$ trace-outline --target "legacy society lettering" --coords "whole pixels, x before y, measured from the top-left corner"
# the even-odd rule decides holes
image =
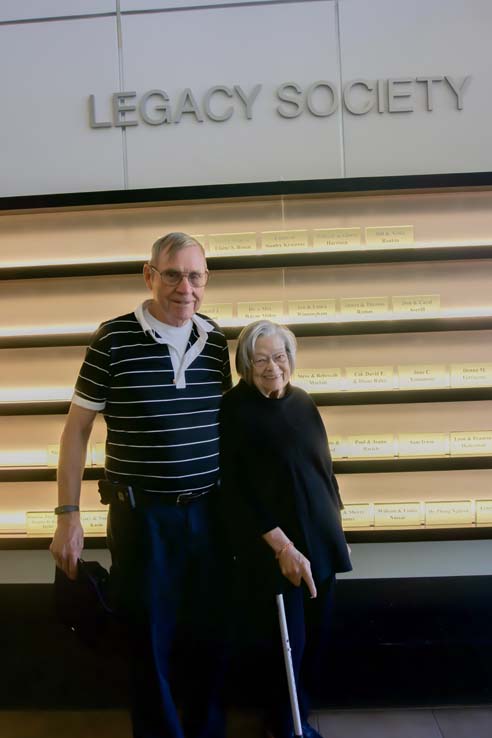
[[[433,112],[435,105],[462,111],[464,93],[470,83],[470,76],[459,78],[448,76],[430,75],[425,77],[376,79],[355,79],[344,84],[340,95],[338,85],[326,80],[319,80],[304,88],[296,82],[284,82],[275,89],[273,94],[276,114],[286,119],[294,119],[304,114],[320,117],[332,116],[341,106],[352,115],[364,115],[374,110],[380,113],[409,113],[422,109]],[[264,85],[257,84],[247,90],[240,85],[216,85],[209,88],[201,96],[195,95],[191,88],[185,88],[172,99],[163,89],[151,89],[138,96],[136,91],[115,92],[111,96],[110,109],[101,114],[102,105],[96,101],[95,95],[91,94],[88,101],[90,128],[131,127],[143,123],[154,126],[180,123],[185,115],[200,123],[207,121],[224,122],[237,115],[251,120]]]

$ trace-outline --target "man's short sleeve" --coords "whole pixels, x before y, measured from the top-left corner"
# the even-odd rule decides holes
[[[100,326],[94,335],[86,352],[86,356],[79,373],[76,383],[72,402],[89,410],[101,411],[105,408],[110,382],[110,355],[108,342],[104,326]]]

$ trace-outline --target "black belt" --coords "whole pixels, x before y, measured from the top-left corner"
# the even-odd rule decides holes
[[[134,486],[104,479],[100,479],[98,483],[99,492],[103,504],[123,504],[133,509],[138,506],[138,495],[141,494],[153,495],[161,500],[165,504],[176,506],[181,506],[186,505],[206,496],[210,492],[210,488],[200,492],[185,492],[176,494],[172,494],[147,492]]]
[[[206,491],[194,493],[195,492],[181,493],[176,495],[172,494],[160,493],[159,498],[166,504],[180,506],[187,505],[199,499],[204,497],[208,494],[210,490],[206,490]]]

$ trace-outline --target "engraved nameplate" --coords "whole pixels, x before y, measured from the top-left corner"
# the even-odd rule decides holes
[[[363,316],[375,316],[388,315],[390,312],[390,302],[389,297],[366,297],[362,298],[342,298],[340,301],[340,312],[343,317],[347,319]]]
[[[199,312],[213,320],[219,322],[222,320],[232,319],[233,315],[233,303],[211,303],[202,305],[202,306]]]
[[[395,437],[391,434],[370,434],[366,435],[351,435],[347,437],[347,444],[348,456],[351,458],[392,458],[395,454]]]
[[[283,301],[260,301],[256,302],[238,302],[238,317],[243,319],[250,320],[266,319],[275,320],[281,319],[283,316]]]
[[[416,316],[439,313],[441,308],[440,299],[440,295],[435,294],[429,295],[414,295],[392,296],[391,300],[394,313],[400,316]]]
[[[343,381],[342,370],[339,368],[331,368],[327,369],[296,370],[295,377],[295,383],[302,387],[309,392],[314,392],[337,391],[341,390],[343,386]]]
[[[425,519],[426,525],[471,525],[474,521],[472,502],[468,499],[467,501],[445,502],[427,502],[425,505]]]
[[[365,230],[366,246],[379,247],[384,247],[388,248],[414,244],[414,229],[413,225],[404,225],[400,226],[368,226]]]
[[[467,431],[465,432],[453,432],[450,435],[451,449],[451,455],[492,455],[492,431]]]
[[[316,249],[331,249],[335,247],[347,248],[348,249],[361,246],[361,227],[355,227],[353,228],[339,228],[317,229],[313,229],[313,247]]]
[[[441,388],[448,388],[450,385],[450,375],[447,366],[442,363],[437,365],[405,365],[397,367],[398,381],[400,389],[418,389]]]
[[[366,503],[362,503],[360,504],[346,504],[343,510],[341,510],[342,523],[344,528],[370,527],[372,524],[372,512],[371,505]]]
[[[308,245],[308,234],[307,230],[284,230],[280,231],[266,231],[261,233],[262,248],[271,251],[294,251],[306,249]]]
[[[208,253],[211,255],[238,255],[251,253],[257,250],[256,232],[241,232],[239,233],[209,234],[208,239]]]
[[[422,456],[437,456],[439,457],[449,455],[449,435],[445,433],[421,433],[419,434],[399,434],[398,438],[399,456],[403,457]]]
[[[375,527],[420,526],[422,522],[421,507],[420,502],[410,502],[406,503],[374,503],[374,523]]]
[[[324,319],[329,319],[334,317],[336,312],[336,301],[333,299],[319,299],[315,300],[288,300],[288,313],[290,317],[297,318]]]
[[[481,364],[473,363],[467,363],[465,364],[452,364],[450,368],[451,370],[451,387],[469,387],[492,386],[492,363],[485,363]]]
[[[378,366],[376,367],[347,367],[345,371],[345,383],[347,391],[380,390],[391,390],[395,388],[395,380],[394,371],[392,366]]]

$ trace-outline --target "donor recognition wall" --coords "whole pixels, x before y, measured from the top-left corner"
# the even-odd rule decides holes
[[[167,231],[184,230],[198,237],[206,248],[211,276],[202,311],[223,325],[233,352],[240,327],[263,316],[289,325],[298,337],[299,353],[295,382],[306,389],[320,408],[345,505],[343,523],[352,541],[489,538],[492,525],[492,190],[465,185],[467,174],[492,172],[492,108],[488,30],[492,25],[492,5],[486,0],[431,0],[408,3],[385,0],[331,0],[267,3],[106,0],[43,2],[0,6],[0,56],[9,72],[2,91],[0,193],[0,414],[0,541],[6,546],[44,546],[53,532],[58,445],[74,382],[92,331],[104,319],[131,309],[147,296],[140,271],[153,241]],[[98,417],[87,454],[82,500],[87,538],[104,536],[106,511],[98,501],[97,483],[104,466],[104,422]],[[435,188],[392,189],[393,177],[434,175]]]
[[[299,339],[298,365],[293,381],[307,390],[320,408],[345,505],[342,520],[350,538],[372,541],[384,540],[385,534],[427,537],[456,532],[473,537],[489,536],[492,523],[492,292],[492,190],[455,190],[448,192],[365,193],[216,199],[11,212],[2,216],[11,238],[3,253],[10,265],[1,267],[0,350],[3,370],[0,382],[0,412],[5,416],[0,431],[0,536],[12,540],[49,537],[53,532],[56,497],[55,471],[59,439],[74,382],[92,331],[105,319],[133,308],[147,295],[141,272],[152,242],[162,233],[180,228],[198,237],[206,248],[211,275],[202,312],[221,322],[233,352],[239,329],[252,320],[267,318],[289,325]],[[105,430],[102,418],[98,418],[88,451],[83,486],[83,517],[87,536],[104,536],[107,511],[99,504],[95,480],[103,475]]]

